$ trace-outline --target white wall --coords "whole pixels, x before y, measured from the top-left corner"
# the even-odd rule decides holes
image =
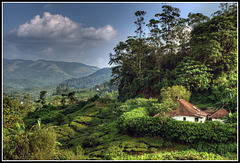
[[[195,122],[195,117],[191,116],[176,116],[174,117],[173,118],[177,120],[183,121],[183,118],[185,117],[186,119],[186,121]],[[202,117],[204,118],[198,118],[198,123],[201,122],[205,122],[206,121],[206,117]]]
[[[224,123],[224,120],[212,118],[212,121],[219,121]]]

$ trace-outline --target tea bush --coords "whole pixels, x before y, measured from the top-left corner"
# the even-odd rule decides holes
[[[236,141],[235,143],[227,142],[229,143],[209,143],[202,141],[199,142],[193,145],[197,151],[204,152],[208,152],[217,153],[221,155],[224,155],[228,153],[229,152],[237,152],[237,145]]]
[[[149,154],[144,153],[143,155],[138,155],[124,154],[120,156],[113,157],[110,159],[115,160],[226,160],[226,158],[221,156],[217,154],[204,152],[197,152],[197,151],[193,149],[190,149],[185,151],[181,151],[161,152],[157,153]]]

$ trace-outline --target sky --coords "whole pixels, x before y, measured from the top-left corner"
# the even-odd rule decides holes
[[[96,3],[82,2],[67,2],[63,3],[55,2],[26,2],[14,3],[6,2],[2,4],[2,17],[3,35],[2,39],[3,49],[3,58],[10,59],[17,59],[36,60],[40,59],[56,61],[77,62],[101,68],[105,67],[109,67],[109,53],[114,53],[114,47],[121,41],[126,41],[128,36],[135,36],[136,25],[134,24],[135,18],[134,14],[137,10],[146,12],[145,19],[147,24],[150,19],[154,18],[154,14],[161,13],[163,5],[169,5],[181,9],[180,17],[187,18],[188,13],[201,13],[210,17],[215,11],[219,10],[220,3],[214,2],[207,2],[201,3],[191,2],[184,2],[180,3],[174,2],[169,2],[165,3],[161,2],[100,2]]]

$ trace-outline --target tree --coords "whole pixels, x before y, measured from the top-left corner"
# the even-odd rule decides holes
[[[30,94],[23,93],[23,103],[24,101],[23,106],[25,109],[25,114],[26,116],[27,112],[32,111],[30,110],[34,109],[33,104],[30,99]]]
[[[230,14],[234,12],[237,12],[237,3],[221,3],[219,7],[220,7],[220,10],[219,10],[215,12],[213,12],[215,13],[211,15],[213,16],[217,16],[226,15]]]
[[[209,17],[206,16],[201,13],[191,13],[191,11],[188,15],[188,20],[187,18],[188,22],[188,25],[191,26],[192,29],[197,25],[200,23],[202,23],[210,20]]]
[[[69,87],[68,81],[66,87],[66,92],[67,92],[70,90]]]
[[[141,39],[141,38],[145,36],[144,35],[145,33],[143,32],[144,28],[143,30],[145,22],[144,21],[144,15],[147,13],[144,11],[137,11],[136,13],[135,11],[135,16],[137,20],[133,23],[136,24],[137,28],[135,31],[135,32],[137,35],[137,37]]]
[[[46,96],[47,91],[42,91],[40,92],[40,96],[41,104],[44,105],[46,103],[45,98],[45,94]]]
[[[191,53],[195,60],[197,60],[206,65],[213,70],[214,77],[217,77],[222,72],[226,72],[233,71],[237,72],[237,15],[237,11],[233,10],[227,14],[219,14],[207,22],[201,23],[195,26],[191,33]]]
[[[187,90],[184,86],[180,85],[173,85],[175,86],[164,88],[162,88],[160,92],[159,100],[161,103],[171,101],[171,102],[175,102],[175,97],[178,96],[180,100],[181,99],[186,99],[184,100],[189,101],[191,94],[191,92]]]
[[[178,64],[175,70],[176,76],[176,80],[174,81],[175,85],[181,85],[185,86],[188,90],[193,91],[201,91],[209,88],[212,76],[211,72],[210,74],[211,69],[207,68],[204,64],[202,64],[198,61],[193,60],[191,57],[184,57],[182,61]]]
[[[164,5],[163,7],[162,5],[162,13],[160,14],[155,14],[155,18],[156,16],[159,20],[160,25],[161,23],[161,37],[164,42],[165,48],[164,46],[165,52],[166,56],[167,55],[171,53],[174,53],[174,49],[176,44],[175,44],[174,40],[176,33],[175,27],[178,23],[180,15],[180,11],[178,8],[174,8],[174,7],[168,5]]]
[[[22,121],[23,115],[22,117],[21,113],[24,108],[21,107],[19,101],[15,99],[14,99],[10,96],[5,93],[3,93],[3,127],[6,128],[10,128],[15,129],[16,127],[15,125],[16,121],[22,123]]]
[[[74,96],[75,94],[74,90],[72,93],[71,91],[68,95],[69,100],[70,98],[70,103],[73,104],[74,102],[75,100],[76,102],[76,97]]]
[[[67,94],[63,93],[62,96],[61,102],[64,107],[65,107],[67,97],[66,99],[66,96],[69,96]]]

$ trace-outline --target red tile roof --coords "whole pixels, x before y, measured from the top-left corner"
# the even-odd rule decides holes
[[[203,111],[199,108],[195,106],[183,99],[181,99],[175,102],[176,103],[178,104],[178,109],[176,110],[169,111],[167,115],[170,116],[174,117],[175,116],[191,116],[198,117],[202,118],[207,116],[209,114]]]
[[[226,109],[222,108],[218,110],[209,117],[210,118],[220,119],[224,117],[228,116],[229,113]]]

